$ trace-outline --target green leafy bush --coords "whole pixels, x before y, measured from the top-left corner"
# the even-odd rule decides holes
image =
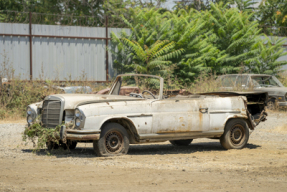
[[[61,125],[59,125],[54,129],[49,129],[42,127],[39,123],[35,123],[35,124],[26,127],[23,134],[23,141],[27,141],[28,140],[32,141],[36,151],[45,147],[46,147],[46,143],[52,142],[58,144],[59,144],[59,139],[57,139],[56,135],[59,135],[59,130],[60,132]]]

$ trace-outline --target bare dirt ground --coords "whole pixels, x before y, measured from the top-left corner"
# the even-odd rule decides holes
[[[190,146],[184,147],[173,147],[169,142],[153,144],[137,145],[131,145],[128,155],[109,158],[95,157],[91,144],[81,144],[73,151],[54,150],[49,155],[44,149],[37,153],[32,152],[33,147],[31,143],[25,144],[22,140],[21,135],[24,129],[24,123],[6,122],[0,124],[0,191],[118,191],[287,191],[287,113],[271,113],[266,122],[261,123],[251,135],[247,147],[241,150],[223,150],[218,140],[200,139],[194,140]]]

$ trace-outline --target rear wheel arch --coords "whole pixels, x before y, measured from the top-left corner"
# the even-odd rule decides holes
[[[244,120],[247,124],[249,129],[252,130],[252,126],[251,123],[248,118],[240,117],[231,117],[227,119],[224,125],[224,131],[226,128],[226,124],[227,126],[228,122],[234,119],[240,119]]]
[[[130,119],[123,117],[121,118],[112,118],[105,121],[102,125],[100,129],[101,129],[101,131],[105,124],[110,123],[115,123],[119,124],[125,128],[129,136],[130,143],[133,144],[138,143],[139,141],[139,135],[134,124]]]

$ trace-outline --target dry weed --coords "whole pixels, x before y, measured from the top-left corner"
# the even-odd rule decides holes
[[[285,72],[282,72],[278,74],[278,78],[285,87],[287,87],[287,71],[283,71]]]

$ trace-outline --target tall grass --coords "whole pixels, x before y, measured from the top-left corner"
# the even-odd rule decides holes
[[[98,86],[94,83],[86,81],[72,82],[68,82],[60,83],[56,81],[24,81],[17,79],[13,79],[15,80],[10,81],[8,85],[2,86],[2,90],[0,87],[0,119],[6,119],[17,118],[26,116],[26,108],[29,104],[42,101],[45,97],[49,95],[63,93],[63,91],[55,87],[60,85],[63,86],[89,86],[92,88],[92,92],[96,92],[109,86],[105,84]],[[81,94],[82,92],[76,92]]]
[[[278,78],[285,87],[287,87],[287,71],[283,71],[285,72],[282,72],[278,74]]]
[[[192,83],[190,87],[187,87],[188,92],[195,94],[197,93],[212,92],[216,92],[220,91],[221,83],[221,82],[217,80],[217,78],[216,74],[212,74],[212,73],[209,74],[205,73],[201,73],[203,74],[199,75],[198,79],[197,79]]]

